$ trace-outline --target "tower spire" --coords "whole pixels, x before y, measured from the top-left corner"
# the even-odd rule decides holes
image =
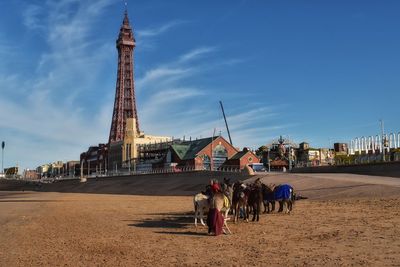
[[[125,1],[124,3],[125,7],[124,16],[123,25],[129,25],[128,12],[127,5],[128,5],[126,0]]]
[[[125,11],[124,17],[116,43],[116,47],[118,51],[118,64],[115,99],[113,114],[109,138],[109,143],[123,140],[126,129],[127,118],[134,118],[136,122],[135,131],[139,134],[139,124],[136,106],[134,84],[134,76],[133,53],[135,45],[135,41],[126,10]]]

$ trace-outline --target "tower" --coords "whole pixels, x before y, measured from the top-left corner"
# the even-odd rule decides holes
[[[118,51],[118,65],[115,97],[113,113],[109,139],[109,143],[115,142],[123,140],[126,128],[126,122],[128,118],[134,118],[136,122],[135,129],[138,134],[139,132],[139,125],[136,106],[134,83],[134,77],[133,52],[135,45],[135,41],[128,17],[127,11],[125,11],[123,22],[119,34],[118,38],[116,41],[116,47]]]

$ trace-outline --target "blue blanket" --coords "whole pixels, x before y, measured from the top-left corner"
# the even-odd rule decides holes
[[[285,184],[278,186],[275,191],[275,200],[284,199],[290,199],[291,197],[291,193],[293,190],[293,189],[290,185],[286,184]]]

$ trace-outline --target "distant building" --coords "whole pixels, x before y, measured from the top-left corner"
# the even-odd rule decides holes
[[[250,150],[248,148],[244,148],[243,150],[238,152],[233,156],[225,162],[223,164],[224,167],[234,167],[242,169],[247,165],[249,165],[255,163],[260,163],[260,159]]]
[[[304,150],[302,151],[307,150],[310,148],[309,143],[305,142],[303,142],[299,144],[299,150]]]
[[[304,142],[299,144],[299,148],[297,152],[297,161],[296,166],[298,167],[315,166],[328,165],[332,165],[333,163],[334,156],[334,152],[332,149],[326,148],[311,148],[308,143]]]
[[[117,172],[122,169],[127,170],[133,170],[137,161],[139,156],[138,147],[142,145],[160,143],[167,142],[171,141],[171,138],[166,136],[159,136],[147,135],[142,132],[136,132],[136,120],[133,118],[128,118],[126,121],[126,131],[124,136],[122,140],[115,142],[109,143],[108,166],[108,170],[111,172]]]
[[[337,153],[347,154],[348,152],[348,144],[346,143],[334,143],[334,151]]]
[[[200,170],[216,170],[230,167],[239,169],[249,162],[260,162],[255,154],[248,150],[240,152],[221,136],[211,137],[194,140],[175,140],[166,142],[151,144],[139,145],[139,158],[136,166],[137,170],[144,170],[162,168],[171,168],[175,170],[183,169]]]
[[[72,177],[78,177],[80,174],[80,161],[67,161],[67,162],[63,164],[63,176]]]
[[[19,167],[17,166],[14,167],[4,168],[4,173],[6,177],[13,177],[17,175],[18,175],[19,169]]]
[[[41,165],[36,168],[36,172],[41,176],[39,177],[47,177],[47,174],[50,167],[50,164],[45,164]]]
[[[23,175],[22,174],[23,179],[28,180],[39,180],[41,177],[39,173],[38,174],[36,170],[32,170],[26,169],[28,170],[24,170]]]
[[[281,135],[280,138],[265,146],[267,147],[266,151],[263,151],[262,156],[262,161],[266,168],[269,164],[269,168],[272,170],[284,170],[290,169],[289,165],[293,166],[296,161],[297,156],[295,152],[297,151],[297,145],[289,140],[285,140]]]
[[[61,176],[63,173],[63,162],[61,161],[56,161],[56,162],[45,164],[42,165],[36,168],[36,171],[40,177],[54,177]]]
[[[80,155],[80,169],[81,173],[77,174],[89,175],[94,174],[99,175],[107,173],[108,155],[108,148],[107,144],[100,144],[97,146],[92,146],[88,148],[88,150]]]

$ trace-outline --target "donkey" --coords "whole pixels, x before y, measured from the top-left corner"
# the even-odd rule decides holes
[[[204,222],[204,213],[209,211],[210,207],[213,203],[213,201],[215,201],[213,196],[211,196],[211,197],[207,195],[202,193],[199,193],[195,195],[193,200],[194,204],[194,221],[196,228],[197,226],[197,222],[199,218],[201,223],[204,227],[206,225]],[[228,214],[231,208],[231,200],[226,196],[226,192],[221,195],[223,196],[222,201],[223,205],[221,206],[219,210],[223,209],[224,215],[224,219],[228,221]],[[230,192],[229,188],[227,192]],[[220,201],[219,197],[217,200]],[[219,193],[215,194],[216,195]]]
[[[194,204],[194,211],[195,209],[194,217],[194,221],[196,228],[198,219],[200,219],[201,224],[204,226],[205,226],[204,220],[204,212],[208,212],[210,205],[209,199],[210,197],[202,193],[199,193],[195,195],[193,200]]]
[[[275,195],[274,193],[275,185],[268,185],[262,184],[263,199],[264,209],[264,213],[269,213],[273,211],[275,211]]]
[[[286,204],[286,208],[285,213],[289,213],[292,211],[294,202],[295,200],[295,196],[294,191],[292,186],[288,184],[283,184],[276,186],[274,190],[274,194],[275,200],[279,202],[279,208],[278,212],[283,212],[284,206],[285,202]]]
[[[253,221],[255,221],[255,218],[258,222],[261,208],[261,204],[263,200],[263,195],[262,190],[261,183],[257,183],[257,180],[256,183],[252,184],[249,191],[248,202],[249,208],[250,206],[253,212],[252,222]]]
[[[243,211],[243,219],[248,222],[248,216],[249,218],[248,209],[248,204],[247,206],[248,200],[248,196],[246,188],[246,187],[247,186],[240,182],[236,182],[233,187],[232,206],[232,208],[234,212],[234,220],[235,224],[238,221],[241,208]]]

